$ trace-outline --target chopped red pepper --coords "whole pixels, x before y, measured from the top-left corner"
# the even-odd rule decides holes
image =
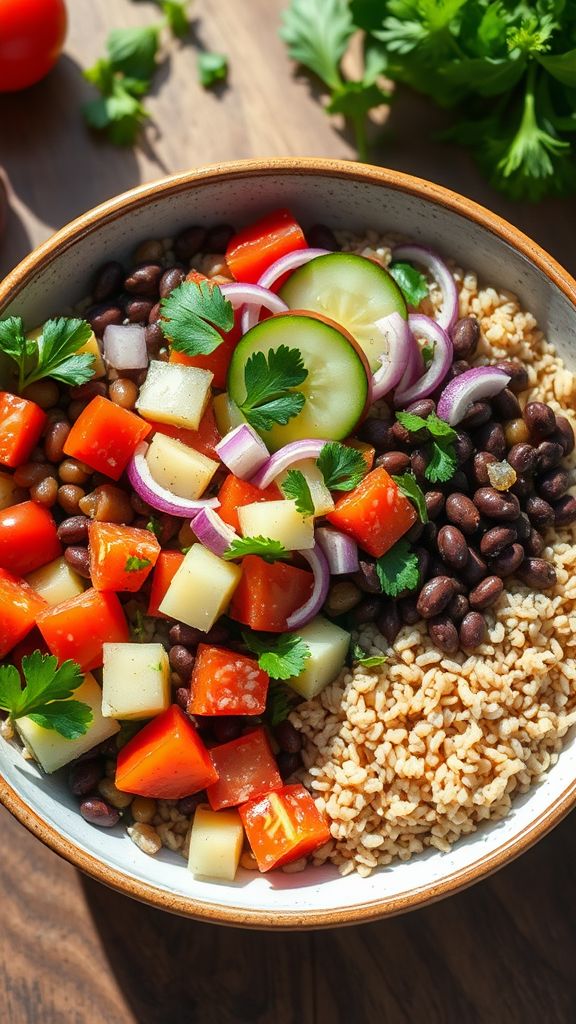
[[[354,490],[342,496],[326,517],[333,525],[352,536],[363,549],[375,557],[380,557],[392,547],[410,528],[417,521],[417,514],[413,505],[400,491],[385,469],[379,468],[369,473]]]
[[[137,446],[151,431],[151,425],[134,413],[122,408],[107,398],[96,396],[86,407],[73,425],[64,446],[64,453],[85,463],[95,470],[116,480],[120,478]]]
[[[174,577],[184,558],[182,553],[175,551],[160,551],[152,577],[152,584],[147,615],[160,618],[169,619],[159,608]]]
[[[282,789],[282,780],[265,731],[262,727],[232,741],[212,748],[210,754],[218,775],[218,781],[207,787],[207,794],[212,809],[217,810],[238,805],[273,790]]]
[[[237,233],[230,241],[226,251],[226,261],[230,270],[236,279],[244,282],[257,283],[263,272],[279,258],[295,250],[306,248],[307,244],[303,231],[288,209],[279,209],[269,214]]]
[[[0,392],[0,463],[11,468],[15,468],[26,462],[39,439],[47,419],[46,413],[35,403],[7,392]]]
[[[232,651],[204,644],[198,644],[190,685],[190,698],[187,709],[189,713],[201,715],[258,715],[264,713],[269,682],[269,675],[260,668],[256,660]]]
[[[58,539],[56,523],[48,510],[32,501],[26,501],[0,511],[0,566],[17,576],[23,576],[46,564],[61,555],[61,546]]]
[[[148,530],[104,522],[91,522],[89,528],[90,576],[93,587],[98,590],[135,592],[142,586],[155,564],[161,551],[160,545],[152,532]]]
[[[287,630],[287,618],[310,598],[313,588],[313,577],[311,573],[283,562],[269,563],[258,556],[248,555],[242,561],[242,576],[232,599],[228,614],[232,618],[249,626],[255,630],[270,632],[283,632]]]
[[[91,588],[83,593],[60,604],[48,608],[37,616],[37,624],[51,653],[61,662],[70,658],[78,662],[83,672],[99,667],[103,664],[103,643],[125,643],[130,639],[128,626],[122,607],[116,594],[112,592],[101,592]]]
[[[220,518],[238,532],[240,532],[240,528],[238,516],[238,508],[252,503],[265,501],[280,500],[283,496],[277,486],[273,483],[263,490],[252,484],[233,475],[229,474],[223,481],[218,494],[220,505],[217,511]]]
[[[180,708],[173,705],[150,722],[133,737],[119,752],[117,764],[116,786],[123,791],[157,799],[178,799],[200,791],[217,780],[218,776],[208,751],[193,724]]]
[[[33,629],[38,614],[47,607],[47,602],[23,580],[16,577],[0,568],[0,658],[4,657],[13,648]]]
[[[331,839],[327,820],[318,810],[309,792],[300,784],[285,786],[280,790],[252,800],[238,809],[252,850],[262,873],[305,856]]]

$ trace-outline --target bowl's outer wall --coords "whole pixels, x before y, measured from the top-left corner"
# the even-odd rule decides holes
[[[465,268],[473,268],[485,282],[516,292],[569,363],[574,364],[576,284],[539,248],[489,213],[435,186],[376,168],[311,160],[223,166],[137,190],[76,222],[36,251],[0,287],[0,315],[22,314],[28,329],[52,315],[61,315],[89,293],[92,275],[101,263],[112,258],[128,259],[136,244],[146,238],[171,236],[189,224],[245,223],[276,206],[289,206],[306,226],[320,221],[337,228],[394,232],[433,247]],[[355,875],[342,878],[329,868],[293,875],[255,876],[245,871],[233,886],[194,880],[176,854],[153,860],[141,853],[119,829],[104,834],[86,824],[78,815],[77,805],[61,780],[46,779],[11,746],[0,744],[0,799],[40,838],[93,876],[134,896],[176,912],[237,924],[266,927],[301,927],[347,923],[409,909],[461,888],[511,859],[552,827],[571,807],[576,796],[576,745],[572,739],[545,781],[515,802],[511,816],[462,840],[448,855],[431,852],[364,880]]]

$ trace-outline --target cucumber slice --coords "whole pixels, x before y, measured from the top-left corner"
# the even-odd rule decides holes
[[[261,322],[245,334],[234,351],[228,373],[228,393],[233,402],[240,407],[246,398],[244,371],[247,361],[256,351],[266,354],[282,345],[299,349],[308,374],[300,388],[306,400],[301,412],[285,425],[275,425],[271,430],[262,432],[262,437],[270,450],[276,450],[290,442],[310,437],[331,440],[340,440],[351,434],[364,413],[368,399],[368,367],[364,357],[352,338],[338,325],[304,312],[278,315]]]
[[[388,352],[388,343],[385,334],[378,329],[377,322],[395,311],[407,319],[407,310],[403,296],[397,284],[384,268],[367,258],[353,253],[331,253],[315,258],[296,270],[280,290],[280,295],[290,309],[309,310],[328,317],[344,327],[360,345],[367,357],[372,371],[376,370],[380,364],[380,357]]]

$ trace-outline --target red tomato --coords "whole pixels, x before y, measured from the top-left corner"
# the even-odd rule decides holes
[[[158,799],[178,799],[199,791],[217,780],[217,774],[208,751],[193,724],[180,708],[173,705],[150,722],[123,747],[118,756],[116,777],[115,781],[118,788],[124,791]]]
[[[57,534],[57,529],[54,519],[47,509],[31,501],[26,501],[0,511],[0,566],[17,576],[22,576],[50,562],[61,554],[61,547]]]
[[[380,557],[386,552],[407,532],[417,519],[417,514],[413,505],[400,491],[385,469],[379,468],[370,472],[355,489],[346,494],[338,500],[333,511],[329,512],[326,517],[334,526],[351,535],[364,550],[376,557]]]
[[[11,92],[26,88],[42,79],[53,67],[62,49],[66,33],[67,23],[66,7],[63,0],[0,0],[0,92]]]
[[[238,507],[258,502],[282,499],[282,495],[276,484],[272,483],[268,488],[261,489],[246,481],[229,474],[222,483],[218,495],[220,503],[218,514],[222,520],[238,532],[240,532],[240,528],[238,516]]]
[[[150,432],[152,428],[148,423],[136,414],[122,408],[107,398],[96,396],[86,407],[73,425],[64,446],[64,453],[87,464],[94,470],[110,477],[115,480],[119,479],[138,445]]]
[[[149,530],[103,522],[92,522],[89,527],[90,575],[94,588],[98,590],[123,591],[135,592],[139,590],[154,566],[160,553],[160,546],[154,534]]]
[[[242,576],[233,596],[228,615],[255,630],[270,632],[283,632],[287,630],[287,618],[310,598],[313,587],[313,577],[311,573],[283,562],[268,563],[257,555],[247,555],[242,561]]]
[[[306,248],[307,243],[301,228],[287,208],[274,211],[237,233],[230,241],[226,251],[226,261],[231,272],[238,281],[256,283],[267,268],[279,258],[295,250]]]
[[[252,800],[238,809],[251,847],[261,873],[307,855],[330,839],[330,832],[326,818],[318,810],[309,792],[300,784],[283,786],[280,790]]]
[[[47,418],[46,413],[35,403],[7,392],[0,392],[0,462],[8,467],[15,468],[26,462],[38,441]]]
[[[197,650],[190,686],[191,694],[187,709],[188,713],[202,715],[261,715],[265,710],[269,679],[268,674],[259,668],[257,661],[244,655],[222,648],[199,644]]]
[[[37,616],[37,624],[50,651],[61,662],[71,658],[79,663],[83,673],[103,665],[103,643],[126,643],[130,639],[128,626],[122,607],[116,594],[111,592],[100,592],[92,588],[83,593],[60,604],[48,608]]]
[[[159,611],[159,607],[165,596],[175,574],[184,559],[184,555],[176,551],[162,551],[159,555],[153,574],[147,615],[166,619],[170,618]]]
[[[47,602],[25,582],[0,569],[0,658],[2,658],[32,630],[37,614],[47,607]]]
[[[235,806],[282,787],[282,780],[265,731],[262,727],[225,744],[214,747],[209,752],[218,775],[218,780],[206,788],[208,798],[213,811]]]

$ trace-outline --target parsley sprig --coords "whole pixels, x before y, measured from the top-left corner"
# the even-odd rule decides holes
[[[286,472],[286,477],[281,485],[281,489],[285,497],[295,501],[297,511],[303,516],[308,517],[313,515],[315,508],[309,485],[304,475],[300,470],[291,469]]]
[[[287,557],[289,553],[279,541],[261,536],[255,536],[253,537],[238,538],[233,540],[229,548],[222,556],[225,560],[231,560],[249,555],[257,555],[269,562],[272,562]]]
[[[312,655],[309,647],[302,638],[295,634],[288,633],[277,636],[273,636],[244,631],[242,637],[248,649],[258,657],[258,666],[274,680],[286,680],[299,675],[304,669],[307,661]]]
[[[71,660],[65,661],[59,668],[56,657],[43,655],[39,650],[22,658],[22,671],[26,685],[22,689],[19,671],[12,665],[0,667],[0,708],[8,712],[10,719],[16,720],[25,716],[41,727],[52,730],[70,740],[77,739],[85,734],[93,718],[91,707],[83,702],[68,699],[83,682],[83,676],[77,663]]]
[[[403,590],[414,590],[418,586],[419,570],[419,565],[417,557],[410,549],[408,542],[404,539],[400,539],[389,551],[376,560],[376,569],[382,590],[386,595],[393,598],[398,596]]]
[[[86,321],[73,318],[60,318],[48,320],[44,325],[40,335],[35,341],[26,337],[22,318],[11,316],[0,321],[0,351],[14,361],[18,368],[18,390],[22,391],[31,384],[48,377],[71,386],[77,386],[90,380],[93,375],[94,356],[88,353],[78,354],[78,350],[83,347],[92,335],[92,330]]]
[[[409,306],[417,307],[423,299],[427,297],[429,293],[429,289],[425,276],[409,263],[398,261],[390,264],[388,268],[389,273],[394,279],[402,292],[406,302]]]
[[[234,312],[231,304],[217,285],[208,281],[184,281],[160,302],[161,314],[160,327],[174,349],[188,356],[206,355],[212,353],[224,340],[218,329],[227,332],[232,329],[234,322]]]
[[[406,472],[404,474],[392,477],[402,494],[414,503],[418,512],[421,522],[425,524],[428,522],[428,515],[425,500],[425,496],[416,479],[412,472]]]
[[[305,396],[302,391],[294,390],[308,377],[308,370],[305,368],[300,350],[281,345],[276,349],[271,349],[267,352],[254,352],[246,362],[244,373],[246,396],[239,408],[247,420],[256,431],[269,431],[276,424],[285,425],[302,410],[305,402]]]
[[[149,558],[141,558],[134,555],[127,558],[124,568],[126,572],[137,572],[147,568],[152,564]]]
[[[361,482],[367,471],[367,464],[362,454],[359,450],[337,442],[327,442],[322,449],[316,463],[322,473],[326,486],[329,490],[344,491],[351,491]]]
[[[446,482],[451,479],[457,469],[457,461],[453,444],[458,434],[448,423],[432,413],[425,419],[412,413],[406,412],[396,412],[396,418],[409,432],[416,432],[425,428],[431,436],[431,440],[426,447],[429,454],[429,460],[425,472],[425,476],[431,483]]]

